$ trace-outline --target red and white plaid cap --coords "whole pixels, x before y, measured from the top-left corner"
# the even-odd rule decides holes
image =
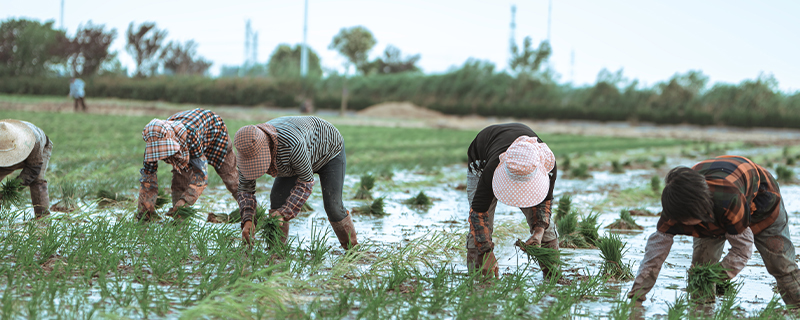
[[[181,147],[176,138],[176,134],[173,121],[165,121],[157,119],[152,119],[144,128],[142,134],[143,139],[146,143],[144,162],[155,162],[159,160],[165,159],[181,151]]]
[[[540,204],[548,194],[550,183],[548,173],[555,167],[555,158],[552,152],[545,143],[538,143],[537,137],[519,136],[506,151],[500,155],[500,163],[494,173],[492,184],[494,194],[500,202],[510,206],[525,208]]]
[[[237,151],[237,166],[240,173],[246,180],[254,180],[267,173],[271,163],[271,155],[267,135],[260,127],[253,125],[248,125],[239,129],[236,133],[234,139],[234,145]]]

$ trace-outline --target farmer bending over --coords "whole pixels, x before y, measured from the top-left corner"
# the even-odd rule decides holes
[[[144,159],[144,166],[141,170],[141,186],[139,195],[137,219],[150,220],[155,213],[155,204],[158,193],[157,173],[158,161],[162,160],[172,166],[173,177],[171,186],[173,207],[169,210],[168,215],[173,215],[176,210],[185,205],[193,205],[208,184],[207,166],[211,164],[235,199],[238,187],[236,161],[224,122],[218,115],[208,110],[196,109],[174,114],[166,120],[153,119],[144,128],[142,136],[146,144]]]
[[[722,156],[700,162],[691,168],[679,167],[672,169],[667,175],[661,199],[663,210],[655,232],[649,237],[636,279],[628,296],[643,301],[656,282],[660,270],[669,253],[675,234],[694,236],[692,265],[715,263],[719,261],[726,240],[732,245],[729,251],[720,264],[727,270],[727,278],[733,278],[743,269],[753,253],[753,244],[757,248],[769,273],[775,277],[779,290],[786,305],[795,307],[800,301],[800,275],[795,259],[795,250],[790,238],[787,216],[777,183],[767,170],[740,156]]]
[[[47,182],[45,179],[45,175],[52,150],[53,144],[41,129],[28,122],[10,119],[0,120],[0,181],[16,170],[22,169],[17,179],[21,179],[21,185],[30,187],[30,191],[33,208],[36,220],[49,215],[49,198]]]
[[[518,123],[510,123],[489,126],[482,130],[473,141],[468,150],[467,192],[470,204],[469,221],[470,228],[467,238],[467,262],[469,270],[480,269],[483,274],[498,276],[497,262],[493,252],[494,244],[491,239],[495,209],[498,200],[506,205],[519,207],[525,216],[532,235],[525,243],[529,245],[540,245],[558,250],[558,242],[555,230],[555,223],[551,221],[551,207],[554,186],[557,176],[555,157],[547,145],[526,125]],[[552,271],[540,264],[545,277]]]
[[[250,244],[257,221],[253,219],[257,205],[255,194],[256,179],[265,174],[276,177],[270,193],[270,215],[279,217],[283,221],[281,241],[285,243],[289,230],[289,221],[296,217],[312,192],[314,184],[314,173],[318,173],[321,183],[324,206],[329,221],[342,247],[348,249],[358,244],[356,234],[352,220],[342,201],[342,193],[346,164],[346,158],[343,138],[339,132],[331,123],[314,116],[295,116],[277,118],[262,124],[245,126],[238,130],[233,141],[238,152],[239,186],[238,202],[242,218],[242,237]]]

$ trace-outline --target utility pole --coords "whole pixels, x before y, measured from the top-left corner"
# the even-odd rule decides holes
[[[244,57],[243,68],[247,68],[249,64],[250,52],[251,27],[251,23],[250,19],[246,20],[245,40]]]
[[[510,35],[509,42],[509,63],[510,65],[510,61],[514,58],[514,54],[513,50],[516,46],[515,33],[516,24],[515,21],[516,9],[516,5],[512,3],[511,10]]]
[[[551,38],[551,26],[552,6],[552,0],[549,0],[548,11],[548,17],[547,36],[547,41],[550,42]]]
[[[257,64],[258,41],[258,33],[259,32],[255,31],[252,36],[253,36],[251,46],[251,64],[253,65]]]
[[[571,61],[570,80],[574,85],[575,78],[574,80],[574,75],[575,57],[575,52],[574,47],[571,51]]]
[[[303,35],[303,41],[301,51],[301,70],[300,68],[301,77],[305,78],[307,74],[308,70],[308,60],[307,37],[307,33],[308,11],[308,0],[305,0],[304,18]]]
[[[64,27],[64,0],[61,0],[61,4],[60,19],[60,28],[61,30],[65,30]]]

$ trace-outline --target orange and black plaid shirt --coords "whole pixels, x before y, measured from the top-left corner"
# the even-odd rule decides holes
[[[185,127],[187,131],[186,138],[181,144],[181,148],[187,148],[191,159],[202,158],[200,157],[205,156],[209,164],[216,168],[222,164],[227,153],[227,148],[229,141],[229,137],[226,126],[220,116],[211,111],[198,108],[177,113],[166,119],[169,121],[177,121],[182,123]],[[148,173],[153,173],[157,172],[157,162],[144,162],[144,171]]]
[[[703,223],[693,226],[688,226],[662,216],[657,225],[658,231],[670,234],[690,235],[696,237],[719,237],[725,234],[739,234],[749,227],[755,235],[768,227],[777,219],[781,209],[781,199],[778,184],[767,170],[744,157],[738,156],[722,156],[704,161],[695,164],[692,169],[704,175],[712,196],[714,204],[713,213],[715,223]]]

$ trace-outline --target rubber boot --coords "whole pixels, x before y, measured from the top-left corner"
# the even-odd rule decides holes
[[[471,273],[481,268],[479,257],[481,256],[480,251],[476,248],[468,248],[467,251],[467,257],[466,259],[468,270]]]
[[[49,201],[48,186],[47,181],[43,180],[37,180],[30,184],[30,191],[33,208],[36,220],[46,216],[50,215],[49,208]]]
[[[348,211],[348,215],[342,220],[337,222],[331,222],[331,225],[342,247],[346,250],[348,250],[358,245],[357,234],[352,221],[351,216]]]
[[[788,308],[800,308],[800,270],[795,270],[787,275],[777,278],[776,279],[778,288],[783,300]]]
[[[284,244],[288,243],[287,242],[289,231],[290,230],[289,221],[284,221],[280,228],[282,232],[282,234],[280,237],[280,241]]]
[[[493,252],[481,253],[477,248],[467,249],[467,261],[468,269],[470,273],[475,272],[475,270],[480,270],[482,274],[486,277],[490,277],[499,278],[499,268],[496,263],[496,259]],[[486,270],[483,269],[485,263],[494,263],[495,265]],[[487,259],[488,258],[494,262],[488,262]],[[491,258],[489,257],[491,254]]]
[[[560,274],[561,270],[560,271],[560,266],[553,266],[557,269],[551,269],[550,266],[547,266],[539,262],[539,265],[543,273],[544,279],[551,279],[552,276],[556,276]],[[554,249],[559,251],[559,243],[558,239],[547,242],[542,242],[541,247]]]

